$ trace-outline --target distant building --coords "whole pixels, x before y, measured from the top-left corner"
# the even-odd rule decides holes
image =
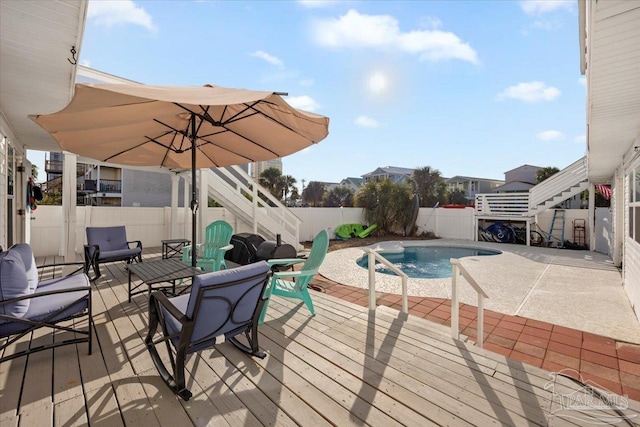
[[[363,183],[363,179],[361,178],[353,177],[349,177],[344,179],[338,185],[346,187],[350,189],[355,193],[359,190]]]
[[[526,164],[505,172],[505,183],[498,187],[494,188],[492,192],[497,193],[526,192],[531,188],[537,184],[537,171],[543,168]]]
[[[388,179],[394,183],[400,183],[405,181],[413,175],[414,169],[408,168],[388,166],[386,167],[379,167],[373,171],[363,175],[362,174],[363,184],[373,180],[381,180]]]
[[[327,192],[331,191],[335,188],[341,186],[341,183],[332,182],[314,181],[310,181],[309,184],[313,183],[313,182],[317,183],[322,184]]]
[[[282,173],[283,170],[282,159],[280,158],[264,161],[251,163],[251,176],[254,181],[259,182],[261,176],[264,171],[270,168],[276,168]]]
[[[171,205],[171,178],[169,174],[122,168],[115,166],[98,165],[77,163],[77,205],[101,206],[163,207]],[[62,191],[63,154],[56,152],[49,153],[50,160],[45,161],[45,170],[47,177],[47,182],[43,186],[47,192]],[[178,186],[178,205],[183,206],[183,185]]]
[[[461,190],[463,191],[466,199],[473,202],[475,199],[475,195],[479,193],[489,193],[494,192],[495,189],[505,184],[506,181],[464,176],[455,176],[451,178],[445,179],[448,191]]]

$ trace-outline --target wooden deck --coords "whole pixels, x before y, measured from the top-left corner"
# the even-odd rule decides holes
[[[188,361],[188,386],[195,395],[188,403],[176,398],[159,378],[143,342],[147,327],[147,299],[140,294],[127,303],[127,275],[122,262],[105,265],[104,273],[95,286],[93,305],[95,326],[94,353],[88,357],[86,344],[68,346],[0,364],[0,426],[110,426],[267,425],[404,425],[415,426],[438,425],[584,425],[582,420],[549,415],[552,408],[557,409],[551,390],[544,390],[550,373],[452,339],[443,326],[412,317],[405,320],[394,310],[382,306],[373,314],[363,307],[312,291],[318,315],[309,318],[307,309],[296,302],[276,297],[271,302],[267,321],[260,329],[260,345],[269,355],[263,360],[249,358],[227,343],[193,356]],[[579,388],[564,378],[555,388],[564,393]],[[63,338],[62,333],[54,335],[38,333],[31,339],[36,342]],[[627,415],[640,411],[640,405],[631,401]],[[30,345],[27,339],[17,346]]]

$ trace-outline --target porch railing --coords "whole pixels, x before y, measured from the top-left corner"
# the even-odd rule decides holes
[[[364,250],[368,255],[369,291],[369,309],[374,311],[376,307],[375,286],[375,261],[377,260],[386,266],[401,278],[402,288],[402,312],[408,315],[408,305],[407,284],[408,276],[392,263],[385,258],[379,253],[372,249],[368,248]]]
[[[527,215],[529,208],[529,192],[520,192],[518,193],[495,193],[477,194],[475,198],[475,216],[516,217],[522,218]]]
[[[464,277],[476,292],[478,297],[477,333],[477,339],[476,343],[478,347],[482,347],[484,338],[484,299],[489,297],[485,292],[462,265],[459,259],[451,258],[450,262],[452,266],[452,287],[451,310],[451,337],[457,340],[459,339],[459,304],[458,281],[460,274]]]

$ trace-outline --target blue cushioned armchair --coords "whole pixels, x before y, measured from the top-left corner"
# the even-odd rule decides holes
[[[125,226],[113,226],[109,227],[86,227],[87,244],[84,246],[85,268],[85,274],[88,274],[90,266],[94,271],[94,277],[90,280],[97,280],[101,275],[99,264],[102,263],[118,261],[125,261],[129,264],[135,260],[141,263],[142,244],[140,240],[132,241],[127,241]]]
[[[0,362],[55,347],[83,342],[88,342],[89,354],[91,354],[92,319],[91,314],[91,288],[89,279],[82,271],[82,263],[69,263],[37,267],[30,245],[22,243],[13,246],[4,252],[0,252],[0,339],[4,340],[0,348]],[[73,332],[75,337],[41,346],[31,347],[25,350],[11,354],[5,349],[21,338],[42,327]],[[73,274],[55,278],[55,273],[70,265],[74,265],[78,267]],[[72,322],[62,323],[68,320],[88,316],[87,328],[77,327]],[[46,280],[39,280],[40,273],[51,277]]]
[[[263,359],[266,355],[260,351],[258,344],[258,320],[264,301],[264,292],[271,274],[269,265],[264,261],[237,268],[202,274],[194,277],[190,294],[169,298],[157,290],[151,294],[149,302],[149,331],[145,342],[159,374],[169,387],[184,400],[188,400],[193,394],[186,388],[184,366],[187,355],[214,346],[218,337],[223,336],[243,352]],[[172,374],[165,366],[155,345],[166,343]],[[161,338],[155,337],[159,325],[161,329]],[[244,334],[246,343],[239,341],[238,336]]]

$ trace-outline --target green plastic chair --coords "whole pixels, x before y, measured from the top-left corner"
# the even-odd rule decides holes
[[[288,298],[301,299],[307,306],[312,316],[315,315],[315,312],[311,297],[308,291],[308,285],[317,272],[325,257],[328,250],[329,240],[328,234],[325,229],[318,233],[314,239],[310,253],[307,259],[294,258],[292,259],[279,259],[267,260],[268,264],[272,266],[285,264],[290,265],[305,262],[300,271],[280,271],[274,273],[269,286],[265,293],[266,300],[258,323],[263,324],[271,295],[276,295]],[[294,280],[283,280],[289,278]]]
[[[225,260],[225,253],[234,247],[230,242],[233,232],[232,226],[224,220],[219,220],[207,225],[205,232],[205,240],[203,243],[196,245],[198,256],[196,265],[206,271],[218,271],[227,268]],[[185,246],[183,250],[183,262],[187,264],[191,265],[191,254],[192,246]]]

